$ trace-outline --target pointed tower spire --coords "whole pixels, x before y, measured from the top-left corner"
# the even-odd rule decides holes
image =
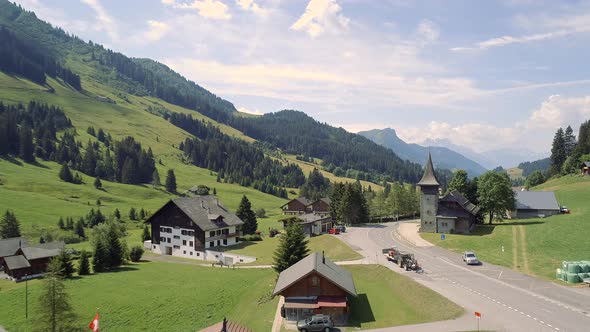
[[[417,184],[419,186],[440,186],[440,184],[437,179],[435,174],[431,156],[430,152],[429,151],[427,165],[426,163],[424,174],[422,178]]]

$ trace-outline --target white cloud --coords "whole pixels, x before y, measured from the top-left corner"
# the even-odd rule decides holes
[[[268,15],[269,11],[266,9],[261,7],[253,0],[236,0],[236,2],[240,8],[246,11],[250,11],[257,15],[264,17]]]
[[[517,144],[541,151],[547,152],[554,133],[557,128],[571,125],[575,132],[580,124],[590,118],[590,96],[580,97],[565,97],[558,95],[552,95],[542,102],[539,108],[530,113],[526,121],[516,122],[506,126],[498,126],[481,123],[450,124],[443,121],[432,121],[425,127],[408,126],[404,127],[397,127],[396,130],[401,138],[408,142],[420,143],[427,139],[438,140],[447,140],[454,144],[469,147],[477,151],[486,151],[510,146]]]
[[[237,110],[242,113],[245,113],[255,115],[263,115],[264,113],[258,110],[259,109],[251,110],[244,107],[237,107]]]
[[[305,31],[312,37],[316,37],[327,31],[332,32],[339,32],[345,30],[348,26],[350,19],[341,14],[342,8],[335,0],[310,0],[305,11],[302,15],[290,28],[296,31]]]
[[[483,50],[495,47],[504,46],[512,44],[520,44],[533,42],[558,38],[573,34],[579,31],[571,30],[559,30],[551,32],[527,35],[517,37],[511,36],[505,36],[494,38],[479,42],[472,46],[464,47],[454,47],[450,49],[453,51],[460,51],[479,50]]]
[[[147,40],[151,42],[159,40],[167,33],[169,32],[170,28],[170,26],[166,23],[153,20],[149,20],[148,22],[149,30],[145,32],[144,37]]]
[[[118,42],[119,38],[117,24],[113,18],[109,15],[102,5],[99,0],[80,0],[86,4],[95,12],[97,20],[97,24],[96,26],[99,31],[104,31],[108,34],[112,41]]]
[[[228,6],[221,1],[217,0],[195,0],[190,3],[179,3],[173,0],[163,0],[162,2],[166,4],[171,5],[175,8],[184,9],[194,9],[198,10],[199,15],[206,18],[216,19],[223,20],[228,20],[231,18],[231,14],[228,11]]]

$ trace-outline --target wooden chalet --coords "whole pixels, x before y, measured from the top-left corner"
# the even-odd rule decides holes
[[[356,297],[357,293],[351,273],[324,257],[323,253],[316,252],[309,255],[289,268],[281,272],[273,292],[273,296],[280,295],[286,299],[281,311],[283,317],[289,321],[296,321],[310,317],[315,314],[323,314],[330,315],[334,322],[338,324],[343,324],[347,321],[349,314],[349,309],[348,297]]]
[[[590,161],[585,161],[587,162],[583,162],[581,168],[581,174],[584,176],[590,175]]]
[[[13,237],[15,238],[0,239],[0,269],[3,267],[4,257],[11,256],[15,255],[19,248],[27,246],[27,242],[26,238],[20,237]]]
[[[330,214],[331,200],[328,198],[321,198],[317,200],[311,200],[305,197],[299,197],[288,202],[281,207],[283,211],[283,215],[297,216],[297,221],[303,226],[304,233],[310,236],[326,233],[333,227],[334,221]],[[286,227],[288,223],[293,222],[293,218],[287,218],[279,221],[282,222],[284,227]]]
[[[147,244],[152,252],[168,255],[199,259],[207,259],[207,251],[218,250],[222,247],[230,246],[238,243],[238,238],[243,221],[224,207],[215,196],[199,196],[197,197],[182,197],[173,199],[169,201],[145,222],[151,224],[151,242]]]
[[[33,278],[41,276],[46,272],[49,262],[53,257],[57,256],[64,247],[65,246],[63,242],[57,242],[55,243],[42,244],[32,247],[20,247],[13,255],[4,257],[2,264],[4,272],[10,279],[17,281]]]
[[[305,197],[299,197],[288,202],[281,207],[284,215],[295,215],[304,214],[312,211],[311,204],[314,202]]]

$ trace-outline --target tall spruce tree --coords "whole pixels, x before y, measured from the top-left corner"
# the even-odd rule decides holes
[[[80,255],[78,269],[78,275],[89,275],[90,273],[89,257],[89,253],[85,250],[81,250]]]
[[[124,261],[124,249],[120,240],[120,236],[115,224],[111,223],[106,235],[106,248],[108,260],[108,268],[110,269],[118,267],[122,265]]]
[[[571,156],[575,149],[577,144],[576,137],[573,132],[573,131],[572,127],[568,125],[568,126],[565,131],[564,136],[564,144],[566,157],[567,157]]]
[[[19,134],[19,157],[23,159],[26,162],[30,163],[35,161],[34,152],[33,136],[31,130],[28,126],[25,126],[20,129]]]
[[[553,140],[550,159],[551,159],[551,171],[550,169],[552,175],[559,174],[566,159],[567,158],[565,142],[565,135],[563,129],[559,128],[556,133]]]
[[[49,331],[53,332],[64,331],[71,331],[75,329],[73,322],[76,318],[75,313],[71,308],[68,295],[64,283],[63,277],[61,273],[62,266],[58,260],[53,260],[49,263],[47,273],[43,279],[38,305],[37,316],[37,321],[35,324],[35,328],[40,331]]]
[[[63,249],[62,249],[57,256],[51,259],[57,262],[54,263],[59,266],[59,270],[57,273],[61,276],[65,278],[70,278],[75,271],[72,261],[71,256],[67,250]]]
[[[154,168],[154,172],[152,174],[152,179],[151,183],[153,186],[154,187],[159,187],[161,185],[160,178],[159,174],[156,168]]]
[[[94,186],[97,190],[98,189],[102,188],[102,183],[99,177],[96,177],[94,182]]]
[[[169,169],[167,173],[166,181],[165,186],[166,190],[171,193],[175,193],[177,189],[176,178],[173,170],[171,169]]]
[[[147,225],[144,225],[144,226],[142,234],[142,242],[151,240],[151,236],[150,231]]]
[[[20,225],[13,211],[7,210],[5,213],[3,218],[0,222],[0,238],[8,238],[19,237],[21,236]]]
[[[61,168],[59,174],[60,179],[64,181],[65,182],[72,183],[74,182],[74,178],[72,173],[67,163],[64,163]]]
[[[273,268],[280,273],[296,263],[305,257],[309,254],[309,250],[307,246],[308,242],[304,233],[302,226],[297,222],[292,222],[287,225],[285,235],[281,236],[279,245],[274,254],[274,264]]]
[[[257,223],[256,213],[252,210],[251,203],[245,195],[242,198],[238,208],[236,214],[244,223],[242,227],[243,234],[254,234],[256,231],[258,226]]]
[[[74,233],[82,239],[86,239],[84,225],[82,220],[78,219],[75,224],[74,227]]]
[[[92,262],[94,273],[105,271],[108,267],[107,265],[108,259],[108,253],[104,243],[103,239],[97,238],[95,239]]]

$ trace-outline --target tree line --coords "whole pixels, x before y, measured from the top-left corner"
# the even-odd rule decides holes
[[[0,71],[15,75],[22,76],[34,82],[42,85],[46,84],[46,74],[53,78],[59,78],[77,90],[82,90],[80,77],[64,66],[47,52],[48,51],[38,44],[30,43],[20,38],[4,26],[0,26]]]
[[[224,180],[229,183],[237,183],[243,186],[251,186],[263,192],[286,198],[287,194],[285,187],[299,187],[306,179],[298,165],[292,164],[284,165],[280,161],[271,159],[264,154],[263,150],[251,144],[224,134],[216,127],[211,124],[200,120],[194,119],[189,115],[172,113],[168,116],[170,122],[194,135],[194,139],[188,138],[178,146],[183,151],[191,163],[197,166],[218,172],[218,181]]]

